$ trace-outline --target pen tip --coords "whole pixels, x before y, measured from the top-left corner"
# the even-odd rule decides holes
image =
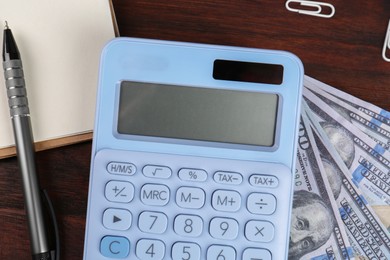
[[[5,20],[5,25],[4,29],[9,29],[8,24],[7,20],[6,22]]]

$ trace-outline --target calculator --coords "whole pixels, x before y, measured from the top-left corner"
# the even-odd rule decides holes
[[[92,152],[84,251],[84,260],[134,259],[149,260],[173,259],[178,260],[273,260],[288,259],[289,231],[301,97],[303,67],[298,57],[288,52],[269,50],[133,38],[115,38],[102,51]]]

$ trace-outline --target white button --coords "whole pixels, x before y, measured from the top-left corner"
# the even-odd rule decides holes
[[[136,171],[136,167],[135,165],[131,163],[119,162],[109,162],[106,168],[107,170],[110,174],[125,175],[129,176],[134,174]]]
[[[226,239],[231,240],[235,239],[238,235],[239,226],[237,221],[233,219],[229,218],[224,218],[216,217],[211,220],[210,225],[209,232],[212,237],[219,239]]]
[[[242,183],[243,178],[241,174],[233,172],[231,172],[219,171],[215,173],[213,178],[215,182],[222,184],[238,185]]]
[[[257,242],[270,242],[274,237],[274,228],[273,224],[267,221],[262,221],[252,220],[248,222],[247,223],[245,227],[245,234],[246,238],[250,241]]]
[[[199,245],[192,243],[178,242],[173,245],[172,250],[172,260],[181,260],[185,259],[194,260],[200,260],[200,256],[201,252]]]
[[[143,173],[146,177],[155,178],[168,178],[171,176],[172,172],[170,168],[165,166],[148,165],[144,167],[142,171]]]
[[[239,193],[234,191],[222,190],[218,190],[213,193],[212,200],[212,205],[215,210],[229,212],[233,212],[238,211],[241,205],[241,197]]]
[[[174,230],[178,235],[195,237],[200,235],[202,233],[203,229],[203,221],[199,216],[191,215],[179,215],[175,218],[174,223]]]
[[[164,185],[154,184],[146,184],[142,187],[141,192],[141,200],[144,204],[148,205],[157,206],[162,206],[167,204],[169,200],[170,192],[168,187]]]
[[[110,209],[106,209],[103,215],[103,224],[106,228],[114,230],[125,230],[129,229],[131,225],[132,217],[131,213],[127,210],[122,209],[108,208]]]
[[[198,209],[202,207],[203,207],[205,200],[205,193],[202,189],[198,188],[188,187],[182,187],[177,190],[176,197],[176,202],[179,207],[186,208]]]
[[[165,232],[167,228],[168,220],[166,215],[162,213],[158,212],[145,211],[140,214],[138,222],[139,228],[140,230],[144,232],[149,233],[161,234]]]
[[[165,252],[165,245],[162,241],[158,240],[142,239],[137,242],[136,249],[136,254],[139,259],[146,260],[160,260],[164,258]]]
[[[236,260],[236,253],[235,249],[229,246],[228,246],[213,245],[209,247],[207,251],[207,260],[221,260],[219,259],[228,260]]]
[[[254,174],[250,176],[249,181],[252,186],[266,188],[275,188],[278,186],[279,182],[278,178],[274,176],[270,175],[269,175]]]
[[[268,260],[272,260],[272,258],[271,254],[268,250],[264,249],[256,248],[248,248],[244,250],[242,260],[251,260],[255,259]]]
[[[106,184],[105,191],[105,195],[107,199],[108,200],[112,202],[128,203],[129,202],[133,199],[134,195],[134,187],[130,182],[118,181],[111,181]]]
[[[250,212],[254,214],[258,214],[269,215],[274,213],[276,209],[276,199],[273,195],[265,193],[253,193],[248,196],[247,205],[247,207]]]
[[[203,170],[199,169],[195,169],[183,168],[184,169],[180,169],[178,175],[181,180],[186,181],[202,182],[206,180],[207,178],[207,172]]]

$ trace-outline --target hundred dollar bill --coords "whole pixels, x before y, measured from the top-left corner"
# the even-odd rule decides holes
[[[304,83],[305,87],[309,89],[342,116],[357,127],[363,132],[369,136],[382,146],[387,150],[390,150],[390,126],[382,123],[371,116],[365,113],[341,99],[327,92],[323,89],[318,86],[318,81],[314,81],[306,77]]]
[[[355,97],[351,95],[341,91],[331,86],[312,78],[308,76],[305,76],[305,81],[313,83],[327,92],[343,100],[352,106],[370,116],[375,120],[377,125],[384,124],[390,126],[390,112],[383,109],[372,104]]]
[[[311,115],[309,115],[311,122],[314,139],[310,142],[315,142],[320,154],[322,164],[325,170],[324,176],[326,175],[331,185],[331,190],[338,207],[346,231],[353,249],[356,259],[379,259],[381,260],[390,259],[390,235],[387,229],[383,225],[370,206],[364,196],[354,184],[349,177],[349,171],[339,155],[330,142],[324,138],[325,134],[321,126],[314,121]],[[308,114],[312,113],[309,110]]]
[[[306,88],[304,88],[303,92],[306,103],[312,113],[311,114],[315,121],[317,121],[325,134],[321,137],[326,139],[333,145],[345,164],[349,170],[349,175],[350,179],[363,193],[368,201],[372,205],[390,205],[390,152],[386,150],[380,145],[363,133],[355,126],[343,117],[338,114],[337,112]]]
[[[330,186],[325,176],[321,174],[324,170],[319,163],[320,157],[311,133],[306,115],[302,112],[300,121],[299,134],[299,138],[297,156],[297,167],[295,173],[295,182],[290,236],[289,253],[289,260],[300,259],[353,259],[353,253],[337,206],[330,190]]]

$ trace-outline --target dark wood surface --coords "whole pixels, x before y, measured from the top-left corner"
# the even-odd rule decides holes
[[[306,74],[383,108],[390,110],[390,64],[384,61],[381,54],[387,26],[390,16],[390,0],[363,1],[327,0],[337,8],[334,18],[327,19],[293,13],[286,10],[284,1],[275,0],[253,1],[240,0],[224,1],[220,0],[208,1],[171,0],[167,1],[133,1],[113,0],[114,6],[121,36],[126,36],[227,45],[287,50],[296,54],[303,61]],[[38,168],[42,186],[47,189],[53,201],[60,226],[62,259],[71,260],[82,259],[84,238],[84,230],[88,188],[91,142],[78,144],[37,153]],[[31,259],[21,184],[16,158],[8,158],[0,161],[0,259]]]

